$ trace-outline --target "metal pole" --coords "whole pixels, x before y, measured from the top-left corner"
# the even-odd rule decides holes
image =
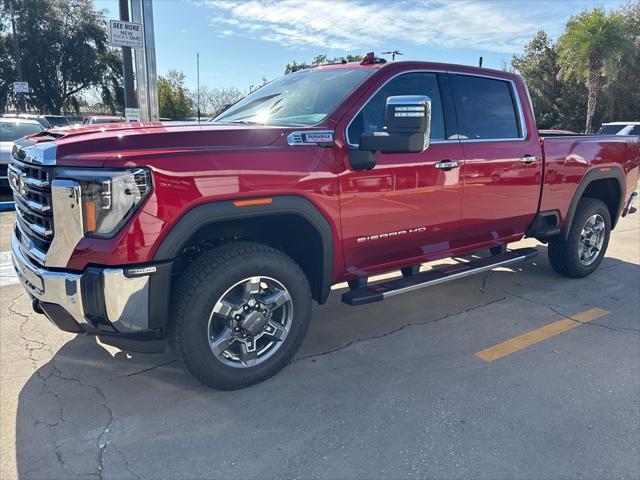
[[[144,48],[135,50],[136,72],[136,79],[138,94],[138,101],[140,109],[140,116],[142,121],[157,121],[159,118],[159,112],[157,86],[157,71],[156,66],[152,0],[131,0],[131,12],[133,21],[143,24],[144,36]]]
[[[197,113],[198,123],[200,123],[201,112],[200,107],[200,84],[199,79],[199,52],[197,52]]]
[[[138,103],[136,93],[134,87],[134,77],[131,47],[122,47],[123,71],[124,95],[125,112],[127,108],[138,108]],[[120,19],[124,21],[130,21],[129,8],[129,0],[119,0],[119,5]]]
[[[15,62],[16,60],[16,69],[17,77],[18,81],[23,81],[23,77],[21,57],[21,52],[18,33],[16,27],[15,16],[11,2],[8,2],[9,6],[11,19],[13,43]],[[19,113],[26,113],[26,100],[25,95],[22,91],[18,95],[18,107]]]

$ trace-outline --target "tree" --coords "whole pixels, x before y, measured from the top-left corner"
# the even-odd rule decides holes
[[[558,41],[558,48],[561,68],[560,73],[564,79],[574,78],[584,83],[587,89],[587,106],[585,128],[585,132],[590,133],[592,129],[592,123],[596,108],[598,95],[616,75],[622,58],[632,50],[633,46],[624,17],[618,12],[608,13],[602,8],[596,8],[591,11],[586,11],[577,16],[571,18],[567,24],[565,32]]]
[[[313,61],[309,64],[304,62],[302,63],[297,63],[295,60],[285,66],[284,74],[292,73],[301,70],[324,64],[331,63],[352,62],[358,62],[362,60],[362,56],[349,54],[343,57],[336,57],[332,59],[328,59],[328,56],[325,54],[319,54],[314,57]]]
[[[11,37],[9,33],[8,25],[4,22],[0,20],[0,112],[4,112],[9,101],[10,90],[10,86],[15,79],[15,67],[13,62],[12,53]],[[8,18],[9,14],[4,3],[0,3],[0,18]]]
[[[586,90],[583,84],[572,78],[563,78],[560,73],[559,57],[557,47],[546,33],[541,29],[525,47],[524,53],[519,55],[513,55],[511,65],[524,79],[528,87],[535,112],[538,128],[545,129],[566,129],[574,131],[579,131],[584,123],[584,117],[581,113],[586,107]]]
[[[5,10],[11,10],[15,13],[16,33],[19,38],[23,80],[28,81],[32,92],[29,98],[29,104],[36,109],[55,114],[59,114],[64,107],[77,102],[77,94],[87,88],[100,85],[108,68],[108,54],[105,11],[94,10],[92,0],[3,0]]]
[[[185,74],[180,71],[174,69],[170,69],[166,76],[159,76],[158,81],[158,93],[160,116],[174,120],[183,120],[191,114],[193,106],[188,89],[184,85]]]
[[[620,13],[624,19],[628,35],[634,43],[633,51],[622,57],[619,67],[619,72],[615,79],[604,89],[601,105],[602,109],[597,109],[594,118],[601,118],[605,121],[618,120],[640,120],[640,62],[640,1],[634,3],[630,3],[620,9]]]
[[[226,106],[234,103],[244,96],[244,93],[236,87],[222,87],[210,88],[206,86],[200,87],[200,108],[202,116],[214,116]],[[189,97],[194,107],[197,106],[197,91],[191,91]]]
[[[526,45],[524,53],[520,55],[513,55],[511,64],[524,78],[528,87],[532,101],[535,106],[536,116],[539,128],[557,128],[559,115],[557,101],[562,93],[562,84],[559,74],[558,55],[550,38],[544,31],[540,30],[530,42]]]
[[[103,105],[108,109],[111,115],[115,115],[118,112],[124,112],[124,105],[123,68],[121,54],[116,50],[110,49],[105,56],[107,67],[105,73],[102,78],[100,84],[100,93]]]

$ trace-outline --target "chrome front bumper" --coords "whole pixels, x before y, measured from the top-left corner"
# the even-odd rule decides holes
[[[15,232],[12,237],[12,261],[19,280],[42,312],[57,326],[65,331],[95,334],[108,343],[127,349],[143,351],[160,351],[160,348],[135,348],[132,344],[163,339],[166,330],[171,264],[153,265],[131,268],[103,268],[91,267],[81,273],[48,270],[36,265],[22,250]],[[123,346],[113,340],[118,338],[127,340]]]
[[[86,325],[82,300],[81,275],[72,273],[49,271],[34,265],[21,250],[19,242],[14,232],[12,236],[12,259],[14,268],[20,281],[29,294],[34,298],[43,303],[50,303],[59,305],[67,311],[80,326]]]

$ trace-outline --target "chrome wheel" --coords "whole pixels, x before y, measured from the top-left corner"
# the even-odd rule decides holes
[[[581,264],[588,266],[594,263],[600,254],[604,243],[606,231],[604,218],[599,214],[593,214],[586,222],[581,232],[578,247],[578,257]]]
[[[208,322],[208,338],[210,347],[216,358],[226,365],[237,368],[244,368],[256,366],[270,358],[282,345],[290,330],[293,317],[293,303],[289,291],[279,282],[273,278],[256,276],[242,280],[229,288],[215,304]]]

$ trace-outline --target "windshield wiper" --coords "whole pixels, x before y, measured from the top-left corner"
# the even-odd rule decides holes
[[[224,122],[220,122],[218,123],[236,124],[255,125],[261,125],[262,123],[260,122],[244,120],[232,120],[234,121]]]

